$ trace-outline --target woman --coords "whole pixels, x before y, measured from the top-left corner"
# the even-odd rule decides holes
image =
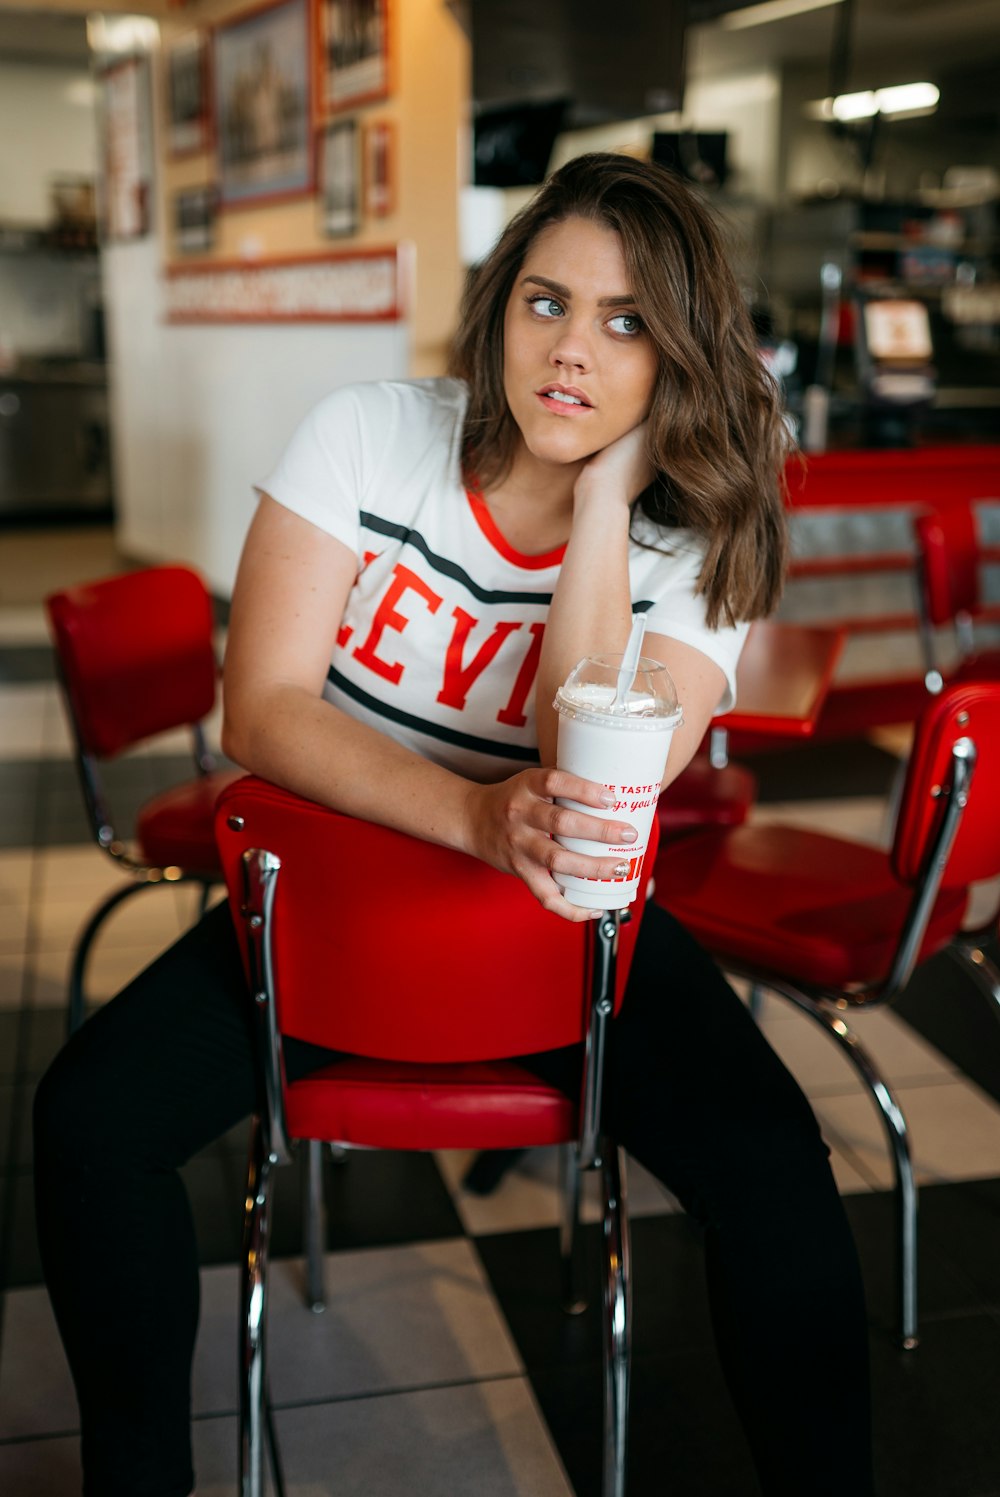
[[[608,817],[602,787],[555,770],[554,689],[583,654],[624,648],[634,610],[647,612],[646,652],[667,663],[686,714],[672,744],[666,782],[689,760],[715,712],[728,706],[746,622],[772,609],[781,584],[785,541],[778,484],[783,431],[773,389],[756,356],[751,328],[706,211],[674,176],[625,157],[592,154],[562,168],[511,226],[470,284],[454,354],[455,379],[354,387],[334,393],[308,417],[262,490],[235,587],[225,674],[225,749],[239,764],[318,801],[470,853],[522,879],[554,917],[587,919],[558,892],[553,871],[611,878],[616,860],[565,851],[553,832],[615,845],[635,835]],[[612,1051],[608,1103],[614,1135],[673,1191],[703,1226],[714,1323],[724,1368],[767,1497],[864,1497],[871,1492],[865,1319],[856,1255],[810,1108],[715,967],[663,910],[647,912]],[[188,1374],[197,1316],[197,1259],[177,1166],[252,1109],[255,1092],[245,989],[226,908],[219,907],[89,1022],[55,1061],[36,1098],[36,1171],[42,1260],[80,1398],[87,1491],[181,1497],[191,1490]],[[525,1062],[574,1091],[580,1057],[560,1052]],[[285,1058],[294,1076],[328,1060],[329,1054],[289,1042]],[[837,1439],[832,1441],[819,1388],[838,1390]],[[590,807],[593,815],[556,807],[557,795]]]

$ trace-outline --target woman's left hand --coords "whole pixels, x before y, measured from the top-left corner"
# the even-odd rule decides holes
[[[574,508],[593,499],[604,505],[617,501],[627,508],[654,479],[655,472],[649,460],[647,448],[647,423],[643,422],[630,430],[591,457],[580,472],[574,487]]]

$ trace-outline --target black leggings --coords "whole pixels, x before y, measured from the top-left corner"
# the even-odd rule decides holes
[[[856,1252],[815,1120],[803,1095],[713,963],[669,915],[651,906],[643,923],[625,1003],[615,1024],[609,1074],[609,1125],[615,1137],[671,1190],[703,1227],[712,1312],[719,1353],[767,1497],[869,1497],[872,1491],[866,1317]],[[38,1226],[44,1270],[80,1402],[85,1492],[91,1497],[182,1497],[194,1486],[190,1440],[190,1370],[200,1301],[193,1221],[177,1168],[255,1109],[257,1087],[246,987],[227,908],[222,904],[90,1020],[58,1055],[38,1088],[35,1104],[35,1172]],[[530,1059],[531,1069],[573,1092],[579,1073],[579,1055],[560,1052]],[[286,1060],[292,1077],[329,1058],[328,1053],[293,1045]],[[836,1419],[832,1424],[825,1390],[836,1390]]]

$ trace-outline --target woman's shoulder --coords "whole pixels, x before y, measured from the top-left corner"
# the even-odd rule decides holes
[[[440,377],[410,380],[384,380],[353,383],[340,386],[324,397],[314,409],[314,417],[323,424],[353,419],[369,426],[374,425],[380,436],[385,436],[385,422],[408,424],[454,423],[463,417],[468,397],[464,382],[451,378]]]
[[[651,520],[637,508],[633,513],[630,529],[631,552],[633,559],[652,569],[674,572],[700,568],[707,549],[706,538],[691,527],[660,525]]]

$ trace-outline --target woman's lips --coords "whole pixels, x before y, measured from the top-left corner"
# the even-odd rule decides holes
[[[580,392],[573,389],[556,387],[547,387],[535,392],[536,396],[545,408],[557,414],[564,415],[577,416],[594,409]]]

